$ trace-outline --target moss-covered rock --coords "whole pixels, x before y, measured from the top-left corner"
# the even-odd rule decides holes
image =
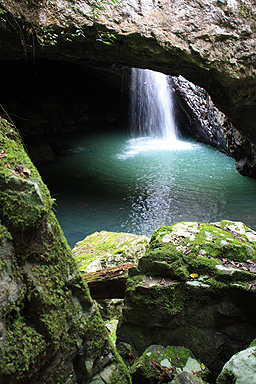
[[[256,334],[256,325],[254,321],[256,304],[255,284],[256,260],[256,233],[241,223],[223,221],[219,223],[208,224],[193,222],[179,223],[171,227],[161,227],[153,233],[149,248],[144,257],[139,260],[138,267],[133,269],[127,282],[125,305],[117,334],[117,343],[120,341],[129,343],[141,354],[146,347],[154,343],[165,345],[182,345],[188,348],[210,368],[215,374],[221,371],[221,361],[226,361],[235,353],[248,345]]]
[[[256,338],[250,343],[250,347],[256,347]]]
[[[52,203],[49,192],[43,183],[38,172],[32,163],[29,157],[24,150],[22,142],[14,127],[8,125],[6,121],[2,119],[0,121],[1,127],[0,158],[1,166],[0,175],[1,191],[0,195],[1,217],[2,222],[13,232],[17,235],[22,236],[25,232],[34,228],[38,228],[45,214],[51,210]]]
[[[209,373],[209,371],[204,364],[196,360],[194,356],[189,349],[182,347],[167,346],[166,348],[160,345],[153,345],[148,347],[135,363],[131,366],[130,371],[133,384],[156,384],[169,381],[182,372],[187,372],[205,378]]]
[[[73,256],[83,277],[89,286],[92,297],[97,300],[99,310],[104,320],[110,336],[114,343],[116,339],[116,331],[117,323],[121,313],[123,305],[123,299],[125,291],[125,286],[128,275],[128,269],[136,263],[141,257],[145,255],[150,239],[145,236],[141,236],[128,233],[120,233],[101,231],[88,236],[82,241],[78,242],[72,250]]]
[[[150,239],[145,236],[141,236],[127,233],[119,233],[102,231],[100,232],[96,232],[91,235],[87,236],[84,240],[77,243],[72,251],[74,258],[78,264],[79,270],[83,273],[88,273],[119,265],[137,263],[140,258],[145,255]]]
[[[116,382],[129,383],[130,379],[127,370],[111,343],[98,310],[90,296],[88,288],[78,271],[65,238],[51,209],[52,201],[48,190],[42,181],[39,174],[31,162],[23,147],[22,142],[14,126],[0,118],[0,257],[1,261],[0,268],[0,383],[11,384],[28,383],[89,383],[97,375],[111,367],[111,373],[105,382],[112,383]]]

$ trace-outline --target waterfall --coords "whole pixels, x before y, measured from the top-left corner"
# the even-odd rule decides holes
[[[173,142],[177,140],[177,135],[174,118],[172,96],[168,81],[168,76],[161,73],[150,70],[132,68],[131,79],[131,94],[130,117],[131,131],[134,133],[138,133],[142,136],[156,137],[166,139]]]

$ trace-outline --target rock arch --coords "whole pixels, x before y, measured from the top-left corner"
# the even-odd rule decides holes
[[[24,56],[25,49],[27,58],[42,58],[53,60],[71,61],[86,65],[97,62],[103,66],[112,63],[118,63],[133,66],[149,68],[173,75],[181,74],[191,81],[205,88],[210,94],[215,104],[227,114],[243,134],[252,142],[256,143],[256,94],[255,27],[256,9],[254,0],[211,0],[206,3],[200,0],[191,1],[183,0],[176,1],[170,0],[125,0],[120,3],[105,4],[104,10],[99,11],[99,17],[93,19],[90,8],[85,0],[73,2],[69,0],[55,1],[42,1],[36,4],[30,1],[3,0],[2,5],[7,14],[7,23],[0,22],[3,30],[1,45],[2,59],[16,59]],[[44,45],[38,46],[37,41]]]

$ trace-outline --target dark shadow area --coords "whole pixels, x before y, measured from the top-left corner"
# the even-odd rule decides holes
[[[3,108],[0,113],[7,118],[11,118],[20,131],[26,146],[35,164],[51,161],[56,155],[67,149],[58,146],[58,137],[61,133],[81,130],[90,132],[92,125],[102,129],[109,125],[114,126],[118,124],[120,119],[120,96],[122,83],[121,74],[121,69],[117,70],[113,67],[101,68],[86,68],[61,62],[54,62],[38,60],[34,63],[22,61],[0,62],[0,68],[4,80],[1,85],[1,104]]]

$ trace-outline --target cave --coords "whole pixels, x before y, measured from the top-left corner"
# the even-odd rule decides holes
[[[186,138],[194,137],[199,144],[188,144],[196,150],[190,152],[180,151],[176,158],[182,157],[181,162],[170,156],[169,160],[154,157],[154,151],[148,152],[151,162],[146,158],[139,157],[149,148],[140,149],[134,159],[128,155],[129,149],[125,150],[133,136],[130,131],[131,127],[131,68],[119,64],[84,66],[74,63],[38,59],[27,62],[23,60],[1,61],[1,70],[5,75],[5,81],[2,88],[2,115],[14,123],[19,130],[23,141],[30,156],[50,190],[55,203],[56,214],[71,247],[88,235],[99,230],[121,231],[150,236],[154,229],[165,223],[170,225],[181,220],[216,221],[225,218],[242,221],[252,228],[256,226],[249,205],[244,204],[243,200],[253,201],[254,180],[243,179],[235,169],[234,160],[220,155],[219,160],[215,160],[215,152],[209,146],[213,146],[223,153],[234,158],[238,162],[247,156],[253,156],[253,151],[248,141],[243,138],[234,144],[234,137],[241,137],[227,117],[217,110],[206,91],[180,77],[168,77],[170,92],[174,94],[173,103],[173,111],[179,136]],[[155,188],[154,183],[138,181],[146,179],[147,171],[149,178],[159,179],[159,187]],[[157,163],[160,174],[151,175],[151,169],[155,169]],[[132,150],[136,152],[141,144],[140,140]],[[241,201],[236,198],[237,193],[244,197]],[[240,172],[246,174],[246,163]],[[211,167],[217,161],[216,169]],[[208,152],[203,156],[203,148]],[[136,162],[141,165],[136,170]],[[143,94],[139,94],[138,98],[143,98]],[[201,148],[201,142],[207,144]],[[230,172],[234,174],[232,182]],[[184,180],[180,186],[178,180]]]
[[[178,194],[186,216],[172,216],[174,222],[186,220],[219,221],[224,215],[227,219],[246,222],[249,227],[256,229],[254,210],[256,164],[255,147],[256,140],[255,25],[255,1],[211,1],[206,4],[199,2],[134,1],[120,4],[106,2],[105,10],[95,19],[87,11],[88,5],[85,1],[23,0],[3,0],[0,7],[1,89],[1,116],[7,120],[2,123],[1,178],[1,249],[4,260],[0,284],[3,309],[0,321],[0,343],[1,366],[0,381],[10,384],[19,383],[93,382],[96,375],[105,374],[105,361],[124,384],[131,379],[109,343],[96,306],[90,297],[86,282],[81,277],[72,257],[70,247],[93,231],[102,229],[143,233],[149,213],[155,219],[155,207],[170,214],[170,208],[178,207]],[[127,111],[130,91],[127,82],[131,68],[156,71],[172,77],[171,92],[176,94],[176,116],[180,131],[185,141],[198,154],[193,158],[188,154],[185,166],[175,178],[186,181],[186,188],[178,190],[176,185],[170,183],[175,162],[179,164],[185,161],[181,155],[165,163],[153,156],[154,152],[140,151],[141,159],[133,157],[134,149],[131,145]],[[132,217],[125,213],[125,226],[109,226],[105,218],[116,224],[116,214],[108,215],[113,202],[120,212],[125,212],[125,205],[136,206],[136,215]],[[58,189],[67,186],[66,197],[75,201],[77,210],[70,206],[68,219],[62,219],[61,200]],[[210,110],[198,112],[185,95],[184,89],[199,92],[204,105],[210,105]],[[221,111],[223,134],[215,124],[213,130],[202,130],[203,122],[213,119],[212,112],[216,106]],[[79,228],[71,222],[78,213],[85,215],[81,218],[85,224],[91,216],[98,227]],[[126,183],[133,178],[142,182],[146,169],[157,168],[149,183]],[[33,351],[20,349],[16,365],[12,365],[12,354],[23,342],[27,346],[33,346]],[[209,172],[202,184],[206,188],[201,190],[198,160]],[[153,224],[158,227],[174,224],[160,215]],[[100,213],[93,217],[90,198],[95,198]],[[250,285],[242,287],[254,295],[255,282],[250,279]],[[78,237],[67,234],[65,222],[69,223]],[[84,179],[79,173],[84,164],[89,171]],[[200,209],[209,214],[199,218],[194,213]],[[76,155],[75,172],[70,172],[70,165]],[[113,157],[123,166],[116,169],[112,161]],[[157,179],[162,182],[159,189],[153,189]],[[19,132],[27,153],[23,149],[15,127]],[[240,215],[242,206],[247,211],[246,218]],[[226,206],[234,208],[232,215],[227,214]],[[140,215],[142,220],[137,227],[128,226],[137,222]],[[187,178],[194,163],[193,178]],[[191,194],[191,179],[197,187]],[[108,196],[103,205],[98,205],[103,196]],[[122,139],[122,150],[117,148],[117,142]],[[135,171],[142,162],[141,174]],[[94,186],[87,195],[87,185]],[[62,228],[64,236],[54,215],[54,211]],[[4,160],[8,155],[11,159],[11,164]],[[50,172],[52,180],[47,177],[47,168]],[[202,148],[208,148],[201,158]],[[155,196],[160,196],[163,200],[153,200]],[[91,162],[91,151],[96,155]],[[108,378],[102,382],[113,382]],[[152,233],[152,226],[146,230]],[[111,154],[107,149],[116,150]],[[15,139],[16,143],[8,147]]]

